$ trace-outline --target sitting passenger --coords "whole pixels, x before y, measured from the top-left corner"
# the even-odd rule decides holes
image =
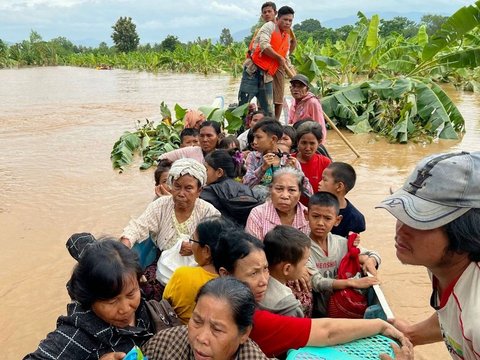
[[[220,234],[227,230],[235,227],[234,224],[222,217],[211,217],[205,219],[199,223],[195,232],[190,240],[194,257],[198,265],[194,267],[186,266],[181,267],[176,270],[167,284],[163,294],[163,298],[169,301],[178,316],[183,323],[187,324],[190,318],[195,305],[195,299],[199,290],[206,282],[219,276],[218,275],[213,265],[213,256]]]
[[[143,350],[148,359],[153,360],[217,359],[222,360],[268,360],[259,347],[249,337],[252,328],[255,309],[255,300],[249,287],[245,284],[232,277],[225,277],[209,281],[201,288],[196,299],[196,304],[191,318],[187,326],[181,326],[161,331],[154,336],[148,343],[143,346]]]
[[[195,128],[186,128],[181,131],[180,136],[180,148],[191,146],[198,146],[199,144],[199,130]]]
[[[310,254],[310,240],[308,236],[296,229],[292,227],[284,225],[278,225],[268,232],[264,239],[265,252],[268,261],[270,277],[264,299],[259,303],[259,307],[277,314],[299,317],[304,317],[304,315],[301,304],[295,297],[290,288],[286,285],[287,281],[292,281],[299,280],[304,277],[307,271],[306,264]]]
[[[171,190],[169,185],[167,184],[168,174],[172,165],[172,162],[166,159],[158,161],[157,167],[154,173],[155,185],[155,196],[156,194],[155,201],[159,196],[169,195],[171,194]]]
[[[156,331],[154,314],[150,312],[151,308],[141,296],[139,282],[142,272],[135,253],[115,239],[106,238],[96,241],[90,233],[74,234],[67,243],[70,252],[78,262],[67,285],[68,292],[73,302],[67,306],[67,315],[58,317],[56,330],[48,334],[35,352],[25,356],[23,360],[58,359],[114,359],[113,352],[119,360],[136,345],[141,347]]]
[[[245,227],[246,221],[250,213],[250,210],[261,203],[255,198],[251,189],[247,186],[234,180],[241,173],[242,161],[242,156],[241,152],[233,150],[216,150],[205,157],[205,166],[207,170],[207,186],[204,187],[200,195],[200,198],[212,204],[224,216]],[[243,201],[235,202],[239,197],[244,197]]]
[[[347,288],[364,289],[378,283],[377,277],[366,277],[346,279],[336,279],[340,263],[342,259],[348,252],[347,239],[341,236],[330,234],[332,228],[340,223],[342,217],[338,214],[339,208],[337,197],[327,192],[318,192],[311,197],[308,206],[307,218],[310,226],[311,250],[310,258],[307,264],[312,275],[312,284],[314,299],[314,316],[319,317],[326,316],[330,297],[334,290],[338,290]],[[376,252],[360,248],[360,254],[359,259],[364,272],[370,272],[373,276],[377,273],[376,269],[380,263],[380,257]]]

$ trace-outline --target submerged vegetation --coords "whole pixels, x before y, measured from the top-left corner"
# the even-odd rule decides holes
[[[345,127],[356,133],[373,131],[387,137],[393,142],[404,142],[417,139],[429,141],[436,138],[457,139],[464,130],[464,119],[454,104],[438,84],[449,82],[461,90],[474,91],[480,90],[480,2],[464,7],[448,18],[435,15],[425,15],[420,25],[400,16],[390,20],[382,20],[376,14],[370,18],[358,12],[358,22],[336,29],[323,28],[318,20],[308,19],[294,26],[299,44],[290,59],[296,70],[308,76],[314,85],[314,92],[322,97],[322,102],[325,112],[340,126]],[[64,37],[45,41],[33,30],[29,39],[10,46],[0,40],[0,67],[65,65],[151,71],[213,73],[224,73],[240,76],[247,47],[248,39],[242,42],[233,42],[228,30],[223,28],[221,39],[218,43],[202,39],[186,44],[180,42],[175,36],[169,35],[160,44],[136,46],[134,51],[123,52],[102,42],[96,49],[75,46]],[[144,131],[153,131],[152,124],[147,124]],[[125,144],[134,145],[139,141],[130,141],[128,137]]]

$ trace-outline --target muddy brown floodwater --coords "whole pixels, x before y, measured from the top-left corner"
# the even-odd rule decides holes
[[[164,100],[172,109],[175,102],[188,108],[209,104],[216,95],[223,95],[228,103],[235,102],[239,82],[227,76],[209,76],[170,74],[152,74],[117,70],[107,71],[66,67],[49,67],[14,70],[0,70],[0,345],[3,359],[18,359],[34,349],[50,330],[54,330],[57,317],[65,312],[68,300],[65,285],[74,264],[65,247],[66,239],[74,232],[88,231],[97,235],[106,234],[119,235],[131,216],[138,216],[153,197],[153,171],[140,172],[134,165],[121,175],[112,169],[109,157],[112,145],[124,131],[133,129],[137,120],[160,119],[159,104]],[[480,150],[480,96],[447,89],[466,119],[467,132],[461,141],[441,141],[428,145],[417,144],[393,145],[371,134],[361,135],[345,134],[362,155],[358,160],[333,131],[328,133],[328,148],[335,160],[350,162],[358,172],[358,181],[348,198],[367,216],[367,230],[362,236],[363,245],[380,251],[383,257],[381,272],[382,286],[395,314],[412,322],[430,315],[428,278],[424,268],[401,265],[395,257],[394,244],[394,220],[386,211],[373,209],[392,188],[397,189],[419,159],[430,153],[458,150]],[[442,343],[416,348],[416,359],[450,359]]]

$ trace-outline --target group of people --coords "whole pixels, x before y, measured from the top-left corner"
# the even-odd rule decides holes
[[[272,115],[277,113],[276,83],[283,84],[288,52],[296,44],[291,29],[294,11],[286,5],[277,11],[274,3],[268,2],[261,7],[265,23],[252,38],[240,88],[239,100],[246,102],[256,96],[262,110],[251,109],[246,122],[247,130],[237,136],[224,136],[220,123],[206,120],[198,111],[187,112],[180,148],[160,156],[155,174],[155,198],[141,215],[131,220],[119,238],[96,239],[89,233],[75,234],[67,242],[68,251],[78,262],[67,285],[72,302],[57,322],[57,326],[26,359],[123,359],[133,346],[139,346],[150,359],[262,359],[285,356],[288,350],[309,346],[330,346],[377,334],[383,334],[399,341],[393,348],[397,359],[413,359],[411,346],[444,340],[454,359],[480,359],[479,305],[480,247],[480,153],[458,153],[434,155],[422,160],[401,189],[379,204],[397,218],[395,242],[398,257],[403,263],[426,266],[431,275],[433,291],[431,301],[435,313],[423,322],[413,325],[397,318],[392,324],[379,320],[328,318],[334,292],[346,289],[364,290],[378,283],[377,271],[382,259],[376,251],[363,248],[355,241],[361,273],[351,278],[338,278],[339,263],[350,252],[349,234],[363,232],[366,227],[364,215],[346,198],[356,183],[356,172],[350,164],[332,160],[325,148],[326,130],[319,100],[309,95],[309,79],[299,74],[290,79],[294,103],[290,113],[291,125],[283,126]],[[154,247],[155,253],[149,264],[140,264],[138,245],[148,243]]]

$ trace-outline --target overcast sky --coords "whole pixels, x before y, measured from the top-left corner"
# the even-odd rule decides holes
[[[202,0],[198,1],[188,0],[163,1],[143,0],[0,0],[0,39],[10,42],[16,42],[28,38],[30,31],[35,30],[46,40],[59,36],[64,36],[77,43],[87,41],[97,45],[101,40],[111,44],[111,27],[120,16],[131,16],[135,24],[142,43],[159,43],[169,34],[178,36],[181,41],[195,40],[199,36],[203,38],[218,38],[222,28],[229,28],[232,34],[251,27],[258,20],[261,4],[265,1],[251,0],[224,1],[218,0]],[[338,0],[334,1],[316,0],[276,2],[277,6],[286,5],[292,6],[296,12],[295,19],[297,23],[309,18],[315,18],[323,22],[334,19],[345,18],[356,14],[359,10],[366,13],[376,13],[380,14],[395,13],[399,15],[415,12],[450,15],[463,6],[473,4],[474,0]]]

